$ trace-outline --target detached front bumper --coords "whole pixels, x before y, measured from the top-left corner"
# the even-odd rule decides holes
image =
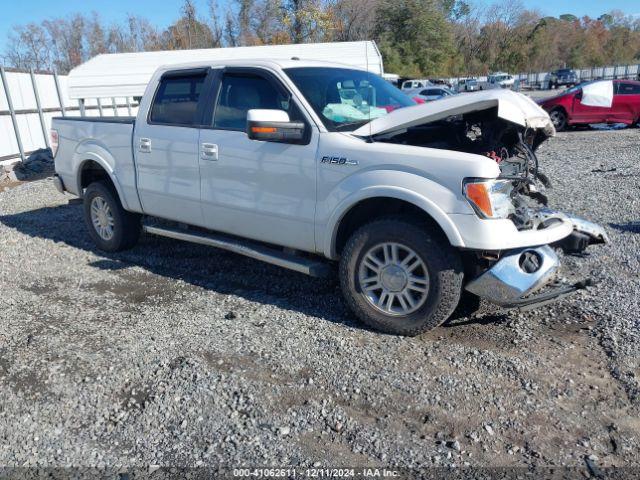
[[[560,265],[558,257],[552,248],[548,246],[520,249],[509,252],[505,255],[491,268],[467,284],[466,290],[482,298],[500,306],[508,308],[530,308],[551,302],[559,299],[591,284],[590,280],[553,289],[538,295],[531,295],[541,289],[549,283],[555,275]]]
[[[560,261],[554,249],[548,245],[543,246],[518,248],[504,252],[499,260],[490,268],[466,285],[466,290],[486,300],[503,307],[524,309],[531,308],[552,302],[592,284],[590,278],[571,285],[565,285],[547,290],[542,294],[533,295],[551,282],[560,268]],[[576,217],[567,216],[566,219],[570,221],[573,229],[573,233],[553,246],[572,253],[582,252],[589,244],[605,243],[609,241],[604,229],[598,225]]]

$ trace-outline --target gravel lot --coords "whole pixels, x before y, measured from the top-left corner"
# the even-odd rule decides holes
[[[434,466],[510,467],[571,466],[587,471],[609,466],[640,467],[640,278],[639,129],[607,131],[573,131],[560,134],[540,149],[541,168],[552,178],[551,204],[606,225],[613,243],[593,248],[587,257],[563,259],[568,276],[593,276],[599,284],[557,304],[526,313],[508,312],[486,305],[473,317],[458,319],[419,338],[390,337],[361,328],[344,307],[337,286],[217,250],[145,235],[134,250],[109,256],[95,250],[82,223],[81,205],[57,193],[48,179],[26,183],[0,193],[0,289],[0,466],[119,466],[154,470],[158,466],[396,466],[423,472]]]

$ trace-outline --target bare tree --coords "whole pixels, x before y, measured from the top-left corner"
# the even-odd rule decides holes
[[[224,37],[228,46],[233,47],[240,45],[240,37],[239,28],[237,20],[234,16],[234,13],[229,9],[226,13],[225,19],[224,32]]]
[[[212,46],[213,40],[213,36],[210,28],[208,24],[198,18],[197,12],[192,0],[185,0],[182,10],[182,16],[173,24],[166,29],[163,33],[163,41],[165,49],[187,49],[208,48]]]
[[[24,26],[15,26],[9,35],[5,56],[5,62],[16,67],[25,69],[30,68],[39,69],[43,70],[52,68],[51,49],[50,51],[46,30],[33,22]]]
[[[147,19],[138,16],[128,15],[126,23],[122,25],[118,24],[112,25],[109,30],[108,39],[109,50],[113,53],[120,52],[130,52],[159,50],[163,48],[161,38],[158,31]]]
[[[221,47],[223,42],[224,36],[224,27],[219,15],[218,9],[219,9],[217,0],[209,0],[208,5],[209,9],[210,27],[212,35],[212,47]]]
[[[60,72],[67,72],[87,59],[85,48],[84,36],[86,20],[82,15],[76,14],[68,20],[61,19],[47,20],[43,22],[43,27],[47,32],[52,48],[54,59],[54,65]]]
[[[335,20],[332,30],[332,38],[336,41],[346,41],[367,40],[373,38],[375,34],[376,11],[380,2],[377,0],[337,0],[328,6]]]

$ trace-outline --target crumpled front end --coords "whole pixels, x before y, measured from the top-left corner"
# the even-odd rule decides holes
[[[487,269],[467,284],[465,289],[483,299],[503,307],[524,309],[531,308],[555,301],[592,284],[591,279],[585,279],[572,284],[560,284],[556,280],[561,264],[555,249],[561,249],[566,253],[574,254],[583,252],[589,245],[609,242],[606,232],[601,226],[578,217],[547,210],[545,216],[551,219],[556,218],[570,221],[573,226],[573,231],[570,235],[551,245],[522,248],[501,252],[498,259]],[[556,283],[553,288],[548,288],[552,283]],[[544,289],[543,293],[535,294]]]
[[[552,248],[547,246],[532,248],[524,248],[506,252],[494,265],[478,277],[467,284],[466,290],[484,299],[501,306],[514,306],[521,302],[527,297],[547,284],[554,276],[560,265],[558,257]]]

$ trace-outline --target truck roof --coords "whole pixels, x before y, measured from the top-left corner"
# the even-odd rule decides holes
[[[366,71],[366,69],[360,67],[338,62],[331,62],[316,60],[309,60],[300,58],[284,59],[257,59],[220,60],[212,61],[203,61],[164,65],[159,67],[157,71],[168,71],[184,69],[224,66],[249,67],[261,67],[281,69],[300,67],[346,68]]]

